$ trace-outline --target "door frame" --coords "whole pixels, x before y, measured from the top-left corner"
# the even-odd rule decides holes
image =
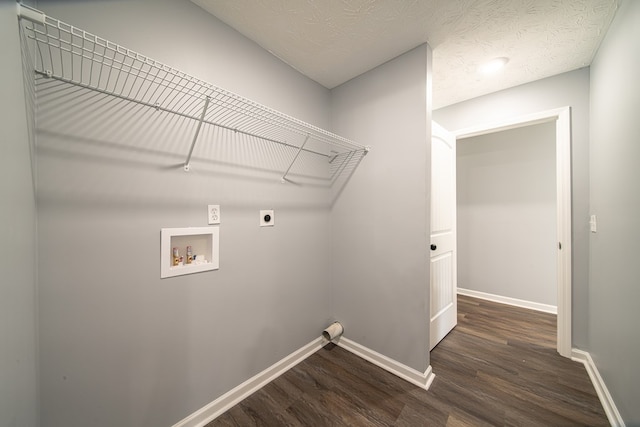
[[[569,106],[515,117],[479,125],[452,132],[457,140],[552,121],[556,121],[556,222],[558,247],[556,259],[557,269],[557,351],[561,355],[570,359],[572,348],[572,262],[571,231],[572,227],[571,192],[571,111]]]

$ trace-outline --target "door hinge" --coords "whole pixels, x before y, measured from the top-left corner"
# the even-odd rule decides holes
[[[559,250],[562,250],[562,245],[560,241],[558,244]]]

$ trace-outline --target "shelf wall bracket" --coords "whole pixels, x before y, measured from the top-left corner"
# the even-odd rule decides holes
[[[17,13],[19,18],[23,18],[37,24],[44,25],[46,21],[45,14],[37,10],[27,6],[17,3]]]
[[[194,136],[192,142],[186,161],[184,165],[184,171],[186,172],[190,171],[190,162],[194,148],[196,143],[207,111],[211,98],[207,95],[202,111],[202,113],[198,122]]]
[[[293,165],[296,161],[300,154],[310,137],[310,136],[311,135],[307,134],[304,141],[300,147],[299,147],[297,152],[286,171],[284,173],[281,178],[281,182],[285,184],[288,180],[286,178],[286,177],[290,171]]]

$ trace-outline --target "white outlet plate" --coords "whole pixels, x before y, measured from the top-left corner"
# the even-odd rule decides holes
[[[208,224],[212,225],[215,224],[220,224],[220,215],[221,217],[220,209],[220,205],[208,205]]]
[[[274,220],[275,222],[274,214],[274,210],[260,210],[260,227],[269,227],[274,226]]]

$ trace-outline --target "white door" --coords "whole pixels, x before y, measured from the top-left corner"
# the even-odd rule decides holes
[[[433,121],[432,132],[431,165],[431,206],[430,289],[430,351],[457,325],[457,309],[456,288],[457,284],[456,229],[456,137]]]

